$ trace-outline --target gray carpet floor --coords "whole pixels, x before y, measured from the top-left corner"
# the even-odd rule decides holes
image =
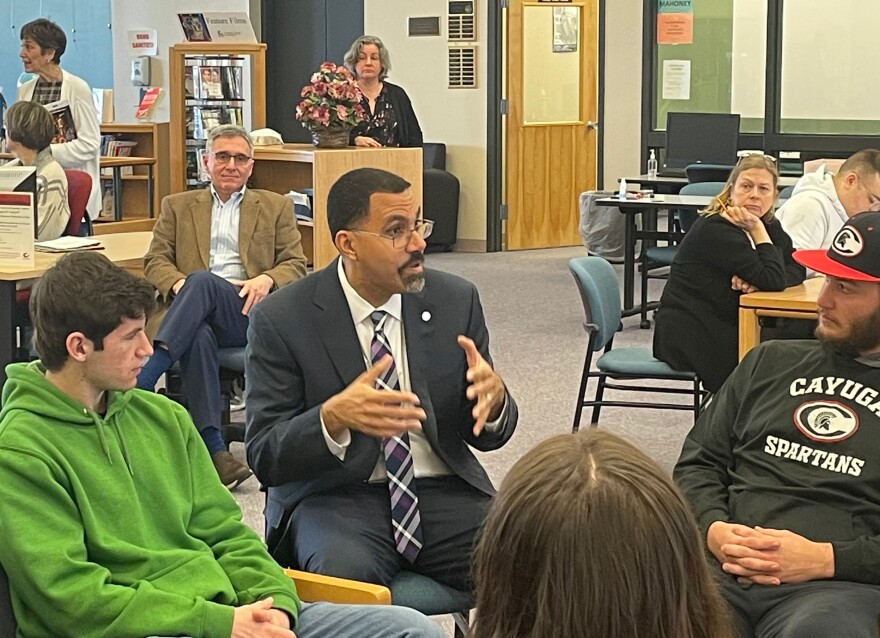
[[[496,369],[501,374],[520,407],[520,419],[517,431],[509,443],[500,450],[479,455],[493,481],[498,485],[511,465],[538,442],[554,435],[570,432],[586,346],[586,334],[583,328],[584,313],[574,281],[567,267],[568,259],[584,254],[582,247],[484,254],[466,253],[429,254],[426,259],[429,267],[457,274],[475,283],[480,293],[490,334],[490,346]],[[669,471],[677,458],[684,437],[692,424],[692,414],[685,411],[664,411],[627,408],[605,408],[600,419],[600,426],[628,438]],[[256,479],[250,478],[234,492],[247,524],[262,534],[263,498]],[[640,329],[638,316],[624,319],[624,329],[615,336],[615,347],[632,346],[650,347],[653,330]],[[662,287],[662,281],[652,280],[649,299],[658,299]],[[234,443],[232,452],[243,460],[243,447]],[[243,420],[243,412],[234,414],[234,420]],[[620,278],[622,266],[615,266]]]

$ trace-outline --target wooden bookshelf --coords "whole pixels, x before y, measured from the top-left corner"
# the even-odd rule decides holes
[[[250,130],[265,127],[266,117],[265,57],[266,45],[261,43],[225,44],[188,42],[175,45],[169,48],[170,77],[170,186],[173,193],[181,192],[187,189],[187,120],[186,116],[187,102],[211,104],[210,100],[188,97],[186,91],[186,68],[188,59],[203,58],[214,61],[225,58],[245,58],[244,71],[250,76],[249,95],[245,93],[243,99],[238,101],[243,110],[244,126]]]
[[[123,139],[136,142],[137,146],[133,149],[132,160],[139,158],[150,158],[156,160],[152,166],[153,176],[152,211],[148,209],[149,195],[147,173],[149,161],[132,166],[132,175],[121,175],[121,207],[123,219],[132,219],[154,217],[158,216],[161,199],[170,192],[169,151],[169,123],[164,123],[104,123],[100,125],[101,135],[116,135]],[[103,196],[104,187],[112,182],[112,175],[101,175],[101,192]],[[97,223],[104,223],[114,219],[100,218]]]

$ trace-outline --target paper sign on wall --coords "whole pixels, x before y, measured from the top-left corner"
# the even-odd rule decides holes
[[[36,211],[34,197],[36,190],[36,179],[35,166],[25,167],[14,166],[0,168],[0,266],[30,268],[34,267],[34,247]]]
[[[657,44],[693,44],[693,13],[663,13],[657,15]]]
[[[132,57],[143,56],[153,56],[157,55],[158,51],[157,30],[153,29],[143,29],[139,30],[128,30],[129,53]]]
[[[690,100],[691,69],[691,60],[664,60],[663,65],[662,92],[662,99],[667,100]]]

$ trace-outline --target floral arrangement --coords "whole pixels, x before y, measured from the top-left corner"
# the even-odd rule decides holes
[[[357,85],[353,75],[343,66],[338,66],[331,62],[324,62],[312,76],[309,84],[304,87],[300,94],[304,99],[296,106],[296,119],[312,131],[321,127],[330,128],[350,128],[365,118],[365,112],[361,104],[362,94]]]

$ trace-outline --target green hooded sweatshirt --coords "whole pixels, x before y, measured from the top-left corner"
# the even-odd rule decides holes
[[[205,447],[185,410],[164,397],[139,390],[109,393],[106,414],[102,417],[48,383],[38,362],[8,365],[0,413],[0,560],[10,579],[15,616],[21,637],[54,636],[133,638],[156,635],[226,638],[231,635],[234,608],[273,596],[274,607],[285,611],[295,620],[299,605],[294,586],[267,552],[260,538],[242,523],[240,509],[218,478]]]

